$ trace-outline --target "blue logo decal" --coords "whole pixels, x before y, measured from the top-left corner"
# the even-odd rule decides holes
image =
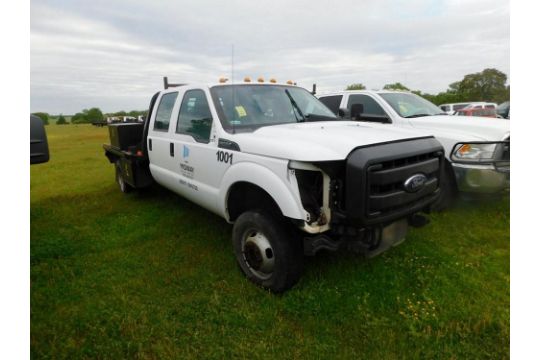
[[[189,153],[190,151],[188,147],[184,145],[183,146],[183,158],[189,157]]]

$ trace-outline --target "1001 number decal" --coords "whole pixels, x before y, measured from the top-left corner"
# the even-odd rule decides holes
[[[233,160],[233,154],[222,151],[218,151],[216,152],[217,160],[218,162],[222,162],[232,164]]]

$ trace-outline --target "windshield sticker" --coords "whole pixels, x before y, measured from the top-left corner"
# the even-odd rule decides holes
[[[246,117],[247,115],[245,108],[242,106],[236,106],[235,108],[237,113],[239,117]]]

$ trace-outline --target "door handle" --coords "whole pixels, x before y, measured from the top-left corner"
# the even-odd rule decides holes
[[[174,143],[170,143],[170,156],[173,157],[174,157]]]
[[[150,139],[152,138],[148,139],[149,143],[148,145],[149,151],[152,151],[152,139]]]

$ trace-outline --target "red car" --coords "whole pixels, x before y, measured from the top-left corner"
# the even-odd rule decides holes
[[[462,116],[472,116],[489,117],[496,118],[497,116],[496,109],[492,108],[486,108],[482,109],[476,108],[466,108],[468,109],[463,109],[456,111],[455,115]]]

